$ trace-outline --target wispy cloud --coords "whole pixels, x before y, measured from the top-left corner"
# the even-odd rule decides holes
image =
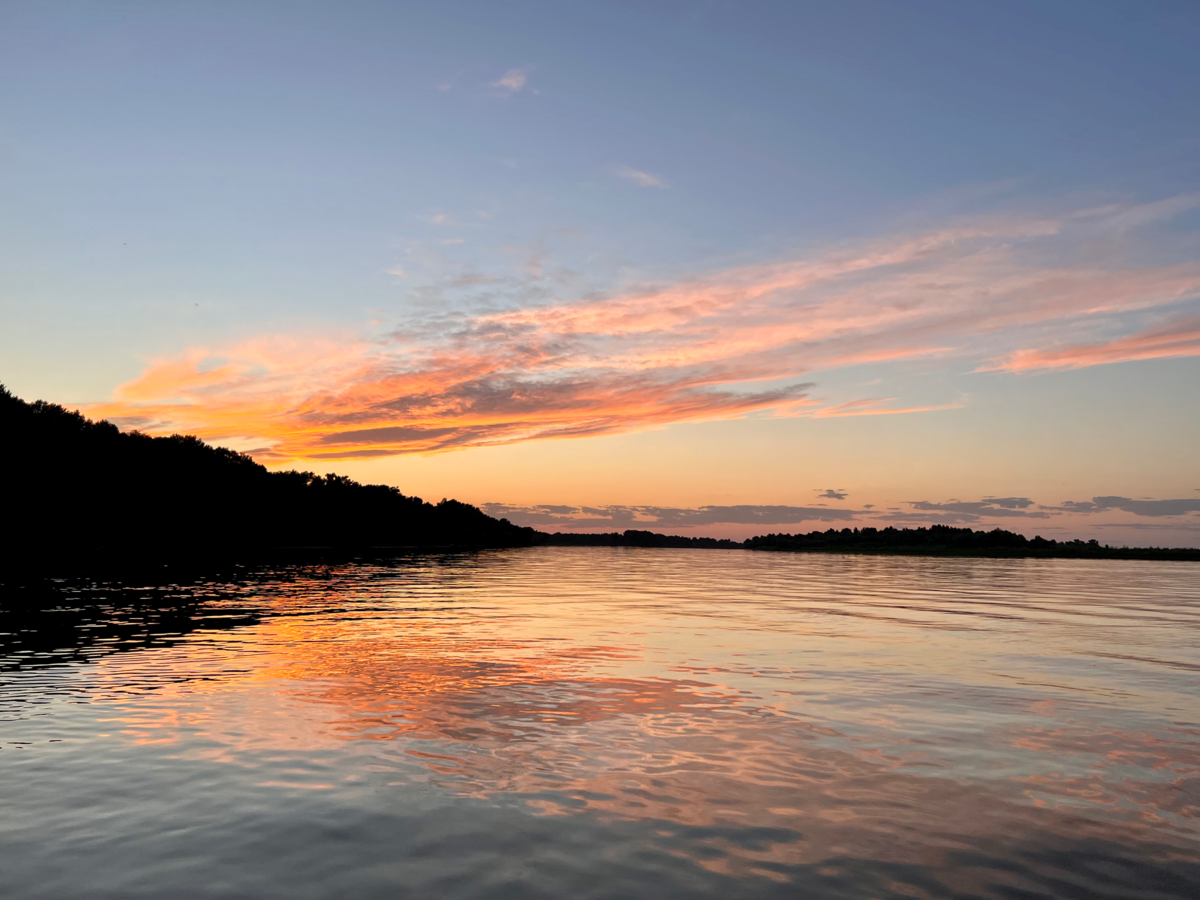
[[[616,175],[621,178],[632,182],[643,187],[654,187],[663,188],[667,187],[666,182],[661,177],[645,171],[639,170],[626,166],[620,166],[614,170]]]
[[[1024,527],[1049,528],[1046,520],[1070,521],[1076,514],[1117,511],[1148,517],[1180,516],[1192,511],[1200,511],[1200,500],[1132,500],[1120,497],[1096,497],[1092,503],[1067,503],[1060,506],[1044,506],[1027,497],[995,497],[971,501],[951,500],[944,502],[910,501],[907,509],[878,509],[869,503],[859,509],[778,505],[714,505],[691,508],[626,505],[598,506],[484,504],[482,508],[490,515],[508,518],[517,524],[553,531],[619,531],[627,529],[678,530],[719,526],[749,526],[753,529],[794,528],[917,526],[930,524],[973,525],[1001,524],[1006,528],[1021,528],[1021,519],[1029,523]],[[844,501],[848,494],[829,488],[817,496]],[[1196,516],[1166,526],[1188,528]]]
[[[840,489],[827,489],[818,492],[817,496],[823,498],[841,501],[847,498],[848,493]]]
[[[1138,232],[1127,223],[1145,221],[1164,206],[1074,211],[1060,216],[1003,216],[786,259],[603,294],[575,287],[575,276],[541,257],[516,274],[464,269],[410,292],[421,308],[384,336],[274,335],[158,360],[90,414],[146,420],[149,432],[179,431],[271,449],[268,459],[337,459],[430,451],[543,438],[591,435],[765,411],[778,415],[844,416],[916,413],[961,404],[915,405],[880,396],[826,405],[813,400],[810,372],[863,363],[938,358],[969,370],[984,361],[1046,351],[1069,333],[1142,327],[1126,344],[1159,332],[1138,322],[1200,295],[1200,261],[1141,261]],[[1122,254],[1112,253],[1114,221],[1121,223]],[[1178,318],[1172,335],[1190,334],[1190,319]],[[1090,365],[1126,357],[1093,353]]]
[[[510,68],[498,79],[491,83],[491,87],[498,89],[508,95],[519,93],[527,87],[530,67]]]
[[[1014,498],[989,498],[979,501],[958,501],[954,500],[941,503],[935,503],[928,501],[911,501],[910,506],[919,513],[933,513],[943,516],[948,513],[956,515],[956,521],[977,521],[981,518],[1049,518],[1049,513],[1040,508],[1031,510],[1035,502],[1028,498]]]
[[[482,507],[489,515],[508,518],[518,525],[565,530],[681,529],[717,525],[748,525],[760,527],[825,523],[847,523],[855,517],[855,511],[851,510],[773,505],[704,506],[697,508],[684,508],[649,506],[626,506],[580,507],[555,505],[517,506],[499,503],[487,503]]]
[[[1060,506],[1041,506],[1039,509],[1080,514],[1087,514],[1117,510],[1148,517],[1178,516],[1193,512],[1200,512],[1200,499],[1144,499],[1140,500],[1117,496],[1098,496],[1089,501],[1064,501]]]
[[[1074,369],[1097,365],[1152,359],[1195,356],[1200,355],[1200,315],[1186,315],[1174,319],[1167,323],[1136,334],[1106,342],[1040,350],[1018,350],[1003,361],[982,367],[981,371],[1032,372],[1058,369]]]
[[[1105,522],[1093,524],[1089,527],[1104,529],[1122,529],[1134,531],[1146,531],[1160,532],[1167,531],[1187,534],[1192,533],[1200,535],[1200,522],[1172,522],[1168,523],[1124,522]]]
[[[882,405],[898,399],[892,396],[891,398],[865,398],[815,410],[809,414],[814,418],[902,414],[957,409],[963,408],[965,404],[961,402],[933,405],[905,407],[890,407]]]

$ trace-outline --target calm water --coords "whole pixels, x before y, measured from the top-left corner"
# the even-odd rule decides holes
[[[1200,896],[1200,564],[1176,563],[868,558],[719,551],[546,548],[252,573],[230,582],[118,586],[62,583],[57,608],[0,617],[0,895],[18,897],[497,897],[536,898],[797,897],[1194,898]]]

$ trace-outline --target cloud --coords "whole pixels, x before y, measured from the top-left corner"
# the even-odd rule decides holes
[[[897,408],[882,407],[880,404],[896,400],[892,398],[868,398],[846,402],[835,406],[819,409],[809,413],[814,418],[903,414],[964,408],[961,402],[955,403]]]
[[[902,527],[918,527],[937,524],[948,525],[973,525],[980,521],[980,515],[968,513],[943,511],[939,512],[911,512],[890,511],[881,514],[882,521],[876,524],[881,526],[884,522]]]
[[[491,87],[498,89],[510,96],[519,92],[526,88],[530,67],[508,69],[499,79],[491,83]]]
[[[1041,509],[1068,513],[1087,514],[1117,510],[1148,517],[1178,516],[1193,512],[1200,512],[1200,500],[1194,499],[1136,500],[1130,498],[1115,496],[1098,496],[1089,501],[1065,501],[1059,506],[1042,506]]]
[[[387,334],[272,334],[230,345],[201,347],[151,362],[139,377],[119,387],[111,402],[88,405],[91,416],[137,418],[150,433],[187,432],[215,441],[271,448],[264,461],[347,459],[620,432],[679,422],[739,417],[751,413],[825,417],[912,413],[961,405],[909,405],[881,396],[822,406],[811,397],[813,371],[861,364],[937,358],[968,367],[1058,335],[1099,327],[1112,329],[1200,294],[1200,262],[1189,260],[1141,265],[1136,231],[1123,224],[1124,252],[1112,253],[1112,221],[1144,220],[1164,208],[1111,207],[1047,217],[998,216],[785,259],[606,292],[592,290],[579,276],[539,255],[510,273],[461,268],[410,289],[414,309]]]
[[[1028,372],[1061,369],[1075,369],[1090,366],[1140,360],[1195,356],[1200,355],[1200,315],[1189,315],[1176,318],[1166,324],[1137,334],[1098,344],[1077,345],[1045,350],[1018,350],[1003,361],[985,366],[980,371]]]
[[[1200,509],[1200,501],[1160,500],[1137,501],[1119,497],[1098,497],[1093,502],[1052,507],[1043,506],[1026,497],[995,497],[972,501],[910,501],[908,512],[898,508],[876,509],[873,504],[864,504],[861,509],[775,505],[713,505],[691,508],[632,505],[599,506],[482,504],[484,511],[493,516],[507,518],[517,524],[552,531],[621,531],[629,528],[660,531],[702,528],[717,526],[749,526],[753,533],[763,533],[771,528],[804,526],[810,529],[853,527],[918,526],[938,524],[971,526],[997,519],[1005,519],[1004,528],[1022,528],[1017,520],[1041,523],[1036,527],[1044,531],[1062,527],[1046,525],[1046,520],[1075,513],[1119,510],[1145,516],[1170,516]],[[1190,520],[1143,526],[1167,528],[1200,528],[1200,521]],[[818,495],[842,501],[848,494],[828,488]]]
[[[845,491],[832,489],[827,489],[817,493],[818,497],[837,500],[844,500],[848,495]]]
[[[855,511],[812,507],[769,505],[706,506],[696,508],[682,508],[651,506],[619,506],[592,507],[550,506],[515,506],[499,503],[485,503],[481,508],[489,515],[506,518],[518,525],[562,530],[605,529],[611,530],[640,529],[683,529],[716,525],[744,525],[763,526],[798,525],[805,522],[848,522],[854,518]]]
[[[1006,498],[986,498],[982,502],[989,505],[1006,509],[1026,509],[1033,505],[1033,501],[1029,498],[1015,497],[1010,497]]]
[[[1030,510],[1035,502],[1029,498],[1010,497],[1006,498],[988,498],[983,500],[966,502],[953,500],[943,503],[935,503],[928,501],[910,501],[910,505],[918,514],[908,514],[902,518],[935,521],[952,521],[943,517],[948,514],[953,516],[953,522],[960,523],[973,522],[985,518],[1033,518],[1042,519],[1049,518],[1050,514],[1042,509]],[[901,516],[891,516],[897,519]]]
[[[1139,530],[1144,531],[1159,531],[1168,530],[1174,532],[1191,532],[1200,533],[1200,522],[1180,522],[1158,523],[1132,522],[1108,522],[1106,523],[1095,523],[1089,526],[1094,528]]]
[[[615,174],[620,178],[631,181],[636,184],[643,187],[654,187],[663,188],[667,187],[666,182],[660,177],[644,171],[639,170],[626,166],[621,166],[615,169]]]

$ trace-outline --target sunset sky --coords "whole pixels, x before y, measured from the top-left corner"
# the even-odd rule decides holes
[[[1029,2],[1025,3],[3,3],[0,23],[0,382],[25,399],[49,399],[151,434],[192,433],[278,467],[342,473],[434,500],[448,495],[545,530],[649,530],[720,536],[938,522],[1131,544],[1200,545],[1200,3]]]

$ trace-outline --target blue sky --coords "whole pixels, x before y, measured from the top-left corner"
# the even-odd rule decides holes
[[[332,468],[422,494],[504,504],[666,508],[748,505],[806,507],[819,489],[852,486],[847,502],[918,513],[913,504],[1018,496],[1049,506],[1101,496],[1200,498],[1197,313],[1200,140],[1200,9],[1193,3],[584,4],[5,4],[0,16],[0,379],[19,394],[81,405],[150,430],[184,428],[282,464]],[[1111,508],[1032,525],[1091,530],[1100,519],[1132,542],[1151,523],[1155,540],[1198,543],[1194,510],[1165,520]],[[816,295],[803,274],[832,260],[865,259],[950,233],[937,264],[909,254],[905,270],[847,268]],[[952,282],[963,289],[911,342],[885,342],[888,314]],[[478,347],[505,361],[486,376],[446,363]],[[629,330],[625,310],[681,308],[686,315]],[[807,328],[815,309],[828,328],[767,349],[770,329]],[[999,317],[968,298],[995,285],[1012,310]],[[314,453],[317,439],[337,448],[369,431],[346,458]],[[925,462],[954,451],[972,461],[962,473],[944,461],[924,475]],[[695,359],[723,336],[743,350]],[[765,300],[756,291],[783,271],[787,284]],[[750,459],[762,478],[747,480],[728,461]],[[601,367],[605,374],[581,395],[567,389]],[[878,447],[895,447],[912,458],[880,463]],[[537,397],[502,409],[495,395]],[[1113,293],[1092,305],[1077,293]]]

